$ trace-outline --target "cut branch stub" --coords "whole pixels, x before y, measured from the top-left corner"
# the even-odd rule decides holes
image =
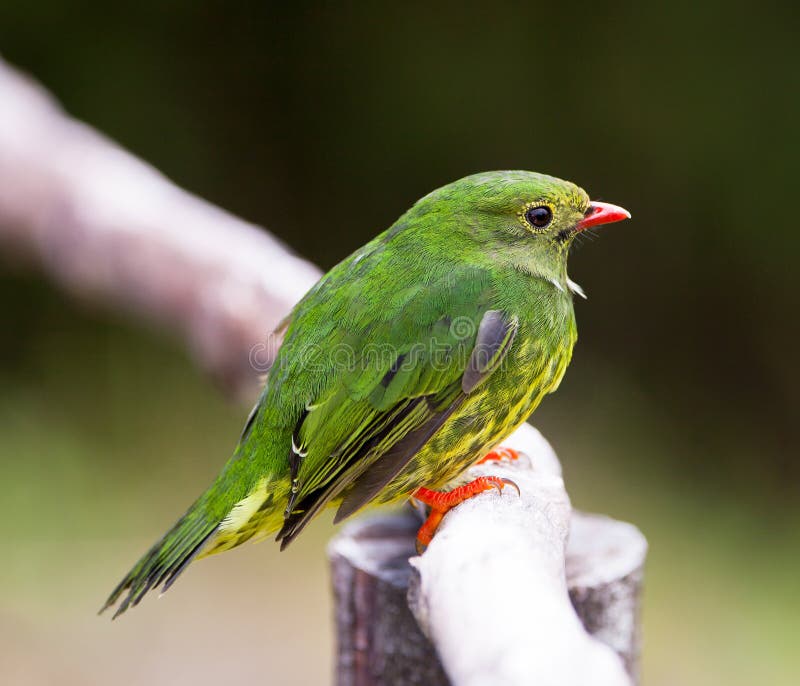
[[[336,673],[338,686],[371,686],[394,684],[436,686],[450,684],[434,646],[421,630],[409,607],[409,587],[414,570],[407,560],[415,555],[414,540],[420,521],[414,512],[372,515],[352,522],[330,543],[329,550],[336,606],[335,619],[338,644]],[[629,674],[636,680],[639,650],[639,604],[646,542],[640,532],[631,525],[596,515],[574,513],[566,560],[569,594],[578,616],[588,632],[613,649],[622,659]],[[514,603],[514,583],[509,583],[508,603]]]

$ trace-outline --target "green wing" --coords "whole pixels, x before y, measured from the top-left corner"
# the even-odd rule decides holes
[[[370,501],[397,475],[477,386],[494,370],[511,345],[517,326],[516,318],[490,308],[492,290],[488,275],[469,273],[461,284],[450,278],[439,284],[415,289],[410,299],[396,293],[391,305],[382,314],[371,312],[369,329],[355,327],[359,335],[342,335],[333,347],[326,349],[327,359],[317,361],[322,375],[334,378],[318,396],[309,398],[294,430],[290,457],[293,485],[283,527],[277,537],[285,548],[327,502],[344,495],[335,520],[342,520]]]

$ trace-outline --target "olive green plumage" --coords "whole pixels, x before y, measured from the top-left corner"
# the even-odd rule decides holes
[[[247,540],[277,533],[285,546],[324,505],[339,505],[339,519],[370,501],[384,503],[406,498],[416,486],[442,487],[512,432],[559,383],[569,362],[576,337],[571,288],[566,269],[568,249],[591,202],[584,191],[570,183],[534,172],[508,171],[474,175],[440,188],[418,201],[393,226],[329,271],[291,312],[283,343],[259,400],[232,457],[210,488],[128,574],[109,598],[106,608],[128,591],[116,614],[137,603],[149,589],[165,582],[167,588],[194,557],[231,548]]]

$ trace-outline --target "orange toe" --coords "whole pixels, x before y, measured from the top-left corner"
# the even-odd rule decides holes
[[[482,464],[493,461],[504,461],[502,460],[513,461],[519,459],[520,453],[515,449],[507,447],[500,447],[489,452],[475,464]]]

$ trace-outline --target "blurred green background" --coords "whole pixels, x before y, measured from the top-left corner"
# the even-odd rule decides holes
[[[575,504],[637,523],[650,540],[644,613],[644,682],[651,685],[797,684],[800,538],[797,320],[800,284],[796,197],[799,99],[796,7],[789,2],[734,3],[415,3],[27,2],[4,0],[0,6],[0,53],[49,87],[71,113],[111,136],[191,191],[266,227],[326,269],[394,220],[420,195],[457,177],[485,169],[526,168],[573,179],[594,196],[630,208],[635,221],[604,229],[574,252],[570,273],[590,294],[576,306],[581,338],[561,390],[540,408],[534,422],[555,445]],[[247,409],[231,405],[191,364],[176,342],[116,315],[77,304],[7,257],[0,260],[0,303],[4,317],[0,347],[0,539],[0,682],[11,684],[214,684],[220,681],[321,685],[330,681],[333,638],[324,548],[331,524],[320,521],[282,556],[273,545],[249,546],[195,566],[161,602],[151,600],[113,625],[93,614],[122,573],[208,483],[231,450]]]

